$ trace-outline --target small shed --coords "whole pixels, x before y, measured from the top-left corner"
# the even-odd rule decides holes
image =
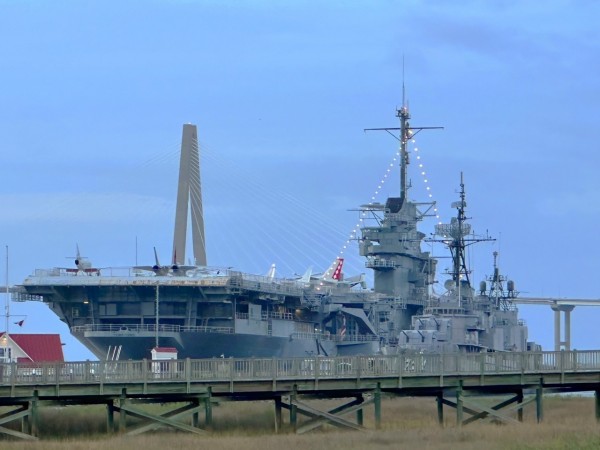
[[[152,360],[152,372],[157,376],[164,374],[170,374],[178,371],[177,362],[176,363],[178,353],[176,348],[172,347],[155,347],[151,350]]]
[[[168,360],[177,359],[178,352],[176,348],[172,347],[154,347],[151,351],[152,359],[153,361],[158,360]]]

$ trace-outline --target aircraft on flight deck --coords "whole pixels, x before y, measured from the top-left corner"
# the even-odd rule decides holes
[[[150,271],[154,272],[156,276],[166,276],[170,275],[177,276],[185,276],[186,272],[197,268],[197,266],[191,265],[180,265],[174,262],[172,265],[168,265],[164,266],[160,264],[159,259],[156,248],[154,246],[155,264],[152,266],[134,266],[134,269]]]

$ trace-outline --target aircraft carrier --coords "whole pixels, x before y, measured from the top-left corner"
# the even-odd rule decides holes
[[[422,250],[426,236],[416,225],[435,208],[435,203],[418,203],[408,199],[409,142],[414,134],[428,127],[411,127],[408,106],[402,106],[397,112],[400,127],[381,129],[397,134],[400,145],[400,187],[398,196],[388,198],[385,204],[369,203],[359,207],[363,225],[358,241],[360,255],[365,258],[365,267],[373,271],[374,286],[368,289],[363,276],[344,277],[343,260],[338,257],[322,275],[308,273],[294,279],[279,279],[272,271],[264,277],[227,269],[210,268],[206,258],[197,133],[195,125],[184,125],[183,132],[172,262],[163,267],[156,258],[155,265],[126,268],[94,268],[90,261],[78,254],[73,268],[36,269],[12,294],[15,301],[43,301],[69,328],[71,333],[100,359],[150,359],[152,349],[167,348],[176,353],[177,358],[236,357],[298,357],[440,351],[453,352],[525,351],[529,348],[526,325],[519,318],[513,301],[517,294],[512,283],[504,279],[494,261],[494,275],[476,291],[472,288],[465,257],[466,247],[474,240],[465,216],[466,197],[462,176],[460,198],[453,206],[458,213],[451,223],[436,226],[436,238],[449,249],[453,263],[444,295],[433,294],[437,261],[430,253]],[[195,264],[184,266],[188,215],[190,209]]]

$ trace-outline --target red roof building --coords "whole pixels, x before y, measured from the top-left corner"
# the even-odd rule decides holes
[[[62,345],[59,334],[16,334],[0,332],[0,362],[63,362],[64,360]]]

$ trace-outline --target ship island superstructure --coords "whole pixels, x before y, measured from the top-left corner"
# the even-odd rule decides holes
[[[343,259],[337,258],[326,272],[318,276],[309,273],[293,279],[278,279],[273,272],[263,276],[207,266],[200,183],[199,154],[196,126],[184,124],[172,262],[164,267],[156,258],[156,265],[127,268],[94,268],[88,260],[78,255],[75,268],[38,269],[13,292],[13,301],[43,301],[69,328],[71,333],[100,359],[149,359],[151,350],[158,347],[175,349],[178,358],[230,357],[289,357],[375,354],[405,351],[499,351],[522,350],[526,337],[526,330],[508,296],[498,294],[498,283],[492,286],[496,294],[470,296],[470,286],[463,286],[459,276],[447,293],[441,296],[432,295],[431,285],[435,282],[437,260],[421,249],[425,235],[416,227],[434,204],[413,202],[408,199],[408,141],[414,132],[427,127],[410,127],[408,107],[404,106],[396,112],[400,122],[400,133],[400,196],[388,198],[385,204],[373,203],[361,206],[359,214],[366,219],[359,240],[359,253],[366,258],[365,267],[374,271],[374,287],[367,290],[363,276],[343,278]],[[194,265],[185,266],[185,240],[190,204],[194,255]],[[492,327],[500,328],[502,319],[506,322],[503,338],[487,338],[484,331]],[[469,318],[471,305],[482,305],[483,317]],[[461,304],[458,308],[449,299],[457,299]],[[454,328],[461,331],[448,334]]]

